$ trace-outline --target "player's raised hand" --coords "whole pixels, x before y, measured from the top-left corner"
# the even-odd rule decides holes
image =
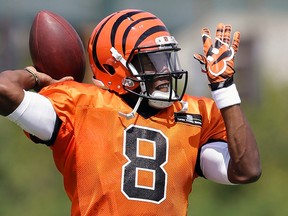
[[[202,65],[202,72],[206,73],[209,80],[212,91],[225,87],[230,86],[233,82],[233,74],[235,73],[234,66],[234,58],[236,53],[237,53],[240,41],[240,32],[235,32],[231,43],[231,32],[232,28],[231,25],[225,25],[222,23],[217,24],[216,36],[214,46],[211,38],[209,29],[205,28],[202,29],[202,35],[204,55],[198,54],[194,54],[194,58],[199,61]]]

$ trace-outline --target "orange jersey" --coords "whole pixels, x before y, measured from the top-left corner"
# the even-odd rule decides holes
[[[212,100],[205,98],[198,98],[185,95],[183,99],[188,102],[188,109],[186,113],[178,113],[181,109],[180,103],[176,103],[172,106],[147,119],[137,114],[134,118],[129,120],[119,115],[119,111],[125,113],[130,113],[132,109],[118,96],[110,92],[88,84],[82,84],[71,81],[63,83],[59,83],[48,87],[40,92],[50,99],[59,117],[63,122],[58,133],[57,139],[51,147],[56,165],[64,178],[65,189],[72,202],[71,215],[75,216],[116,215],[153,215],[178,216],[187,215],[188,197],[192,189],[192,183],[196,176],[195,168],[198,149],[210,139],[220,140],[226,140],[226,135],[224,123],[220,113]]]

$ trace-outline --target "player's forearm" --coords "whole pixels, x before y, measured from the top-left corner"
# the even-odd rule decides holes
[[[27,90],[33,88],[35,84],[35,79],[31,74],[24,70],[15,70],[13,71],[4,71],[0,73],[0,115],[6,116],[15,110],[19,104],[20,104],[23,99],[24,95],[23,89]]]
[[[241,110],[240,105],[234,105],[220,110],[224,119],[227,130],[228,142],[230,157],[231,157],[228,169],[228,177],[231,182],[240,184],[249,183],[257,181],[261,174],[261,168],[259,154],[256,141],[250,126]]]

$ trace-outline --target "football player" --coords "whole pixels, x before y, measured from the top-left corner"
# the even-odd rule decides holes
[[[250,183],[257,181],[261,174],[259,154],[253,133],[240,107],[240,98],[233,80],[234,68],[234,58],[240,42],[240,33],[236,32],[231,38],[231,26],[220,23],[217,27],[215,44],[212,41],[209,30],[205,28],[202,32],[204,55],[197,54],[193,55],[202,65],[202,71],[206,73],[209,80],[213,99],[202,97],[195,97],[185,94],[189,74],[181,68],[177,53],[180,49],[176,40],[169,32],[163,22],[153,14],[139,10],[126,9],[112,14],[103,19],[95,28],[89,40],[88,49],[94,84],[78,83],[67,77],[57,81],[31,67],[21,70],[0,72],[0,114],[19,125],[33,142],[45,144],[51,148],[56,166],[64,178],[64,187],[72,203],[71,215],[106,215],[187,215],[188,198],[194,179],[199,176],[218,183],[233,185]],[[27,91],[34,88],[42,88],[39,93]]]

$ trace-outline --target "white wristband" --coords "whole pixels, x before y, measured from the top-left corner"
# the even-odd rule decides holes
[[[228,87],[223,88],[210,92],[212,93],[212,97],[214,100],[218,108],[220,109],[237,104],[239,104],[241,103],[241,99],[240,98],[235,84],[233,84]]]

